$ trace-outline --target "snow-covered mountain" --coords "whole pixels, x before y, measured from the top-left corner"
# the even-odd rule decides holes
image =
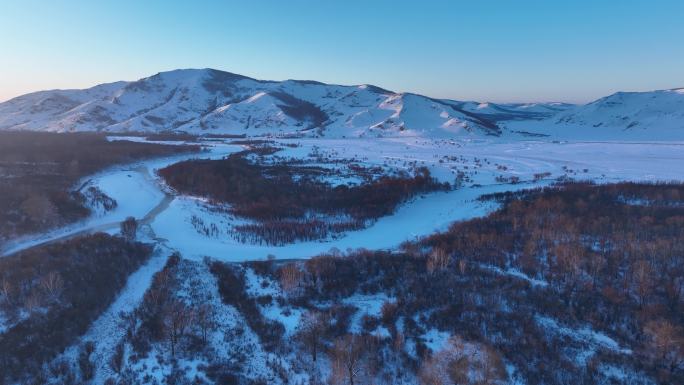
[[[510,131],[539,133],[562,139],[620,139],[643,140],[684,140],[684,88],[646,92],[619,92],[597,100],[588,104],[569,109],[545,120],[537,122],[507,122],[506,126]]]
[[[678,89],[648,92],[620,92],[582,106],[560,103],[502,104],[437,99],[410,93],[396,93],[372,85],[346,86],[299,80],[265,81],[212,69],[188,69],[164,72],[136,81],[104,84],[83,90],[52,90],[27,94],[0,104],[0,129],[20,129],[64,132],[69,131],[155,132],[173,130],[193,133],[244,134],[248,136],[302,134],[311,136],[342,137],[408,136],[451,137],[455,136],[546,135],[561,139],[684,139],[684,89]]]
[[[527,120],[540,120],[549,118],[561,112],[566,111],[575,107],[573,104],[554,102],[550,103],[505,103],[501,104],[472,102],[462,102],[459,107],[465,111],[485,117],[496,122],[504,121]]]
[[[239,134],[253,135],[302,133],[335,137],[422,135],[438,137],[461,135],[472,136],[501,134],[499,121],[543,119],[567,109],[571,105],[559,104],[498,104],[443,100],[407,93],[396,93],[370,85],[350,86],[331,85],[312,81],[289,80],[280,82],[259,80],[213,69],[188,69],[164,72],[132,82],[118,82],[100,85],[84,90],[60,90],[42,91],[21,96],[0,104],[0,129],[19,129],[57,131],[142,131],[151,132],[172,130],[196,133]]]

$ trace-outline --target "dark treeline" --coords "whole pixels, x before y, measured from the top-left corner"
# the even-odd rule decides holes
[[[488,348],[494,363],[502,359],[512,363],[529,384],[598,383],[606,366],[623,368],[631,383],[644,374],[662,384],[684,383],[684,209],[681,199],[684,185],[653,185],[625,184],[598,186],[587,184],[575,184],[508,195],[502,208],[487,217],[454,224],[446,232],[429,237],[416,244],[405,244],[402,253],[358,251],[345,256],[329,255],[283,265],[270,262],[253,263],[255,269],[280,280],[281,286],[293,294],[287,298],[294,305],[315,309],[318,302],[339,300],[357,293],[385,293],[395,300],[383,306],[382,317],[365,317],[362,324],[369,335],[379,325],[385,326],[391,333],[390,346],[401,346],[404,341],[415,340],[418,358],[396,351],[407,368],[412,367],[424,377],[435,378],[433,359],[420,337],[431,326]],[[582,340],[572,340],[538,319],[554,319],[564,327],[582,330],[588,327],[606,334],[628,351],[619,351]],[[595,351],[582,360],[577,357],[588,349]],[[510,270],[524,273],[533,280],[521,278],[520,273],[506,274]],[[625,197],[636,202],[652,202],[644,205],[625,202]],[[404,326],[397,327],[400,318]]]
[[[199,135],[190,133],[183,131],[178,131],[173,130],[169,131],[149,132],[131,131],[127,131],[112,133],[108,135],[124,137],[129,136],[143,137],[150,141],[184,141],[193,143],[203,139],[242,139],[246,138],[246,134],[228,134],[208,133]]]
[[[345,185],[334,186],[317,178],[323,173],[331,173],[326,169],[314,167],[294,167],[284,162],[270,165],[252,163],[245,157],[252,152],[241,152],[220,160],[194,160],[177,163],[159,171],[169,185],[182,193],[206,197],[218,203],[229,203],[234,214],[269,224],[262,226],[244,226],[238,229],[251,236],[264,237],[268,243],[283,243],[293,239],[314,239],[318,236],[349,228],[356,228],[365,221],[375,219],[392,213],[399,204],[417,194],[448,188],[447,184],[440,183],[432,177],[426,168],[417,168],[413,175],[383,176],[364,184],[351,186]],[[315,225],[320,218],[309,218],[312,214],[321,214],[336,217],[342,216],[350,218],[349,224],[328,226],[321,221],[323,228]]]
[[[284,334],[284,328],[282,324],[266,319],[262,314],[258,306],[255,298],[247,294],[247,286],[243,272],[229,265],[219,262],[212,262],[210,265],[210,270],[217,280],[219,293],[223,302],[228,305],[231,305],[238,309],[247,322],[249,326],[260,338],[262,343],[266,349],[273,349],[275,343],[280,341]]]
[[[177,163],[159,171],[169,185],[183,193],[211,198],[217,202],[232,204],[235,214],[257,220],[267,220],[297,218],[303,218],[309,211],[331,214],[346,214],[359,219],[372,219],[391,213],[397,204],[417,193],[447,188],[432,177],[427,169],[418,169],[413,176],[406,175],[402,177],[381,177],[373,183],[356,186],[339,185],[335,186],[315,179],[315,175],[308,173],[295,178],[293,174],[303,168],[292,168],[286,164],[266,165],[253,164],[245,157],[245,153],[238,153],[221,160],[193,160]]]
[[[281,245],[291,243],[298,241],[307,241],[327,238],[348,231],[358,230],[365,227],[366,222],[359,219],[349,218],[347,219],[337,220],[327,219],[323,220],[317,219],[311,219],[303,221],[299,220],[274,220],[253,224],[248,224],[235,226],[229,233],[234,238],[243,243]]]
[[[96,172],[114,164],[130,162],[144,158],[168,155],[183,152],[200,150],[195,146],[173,146],[122,141],[108,141],[104,134],[86,133],[60,134],[39,132],[0,132],[0,205],[0,243],[18,235],[35,232],[74,221],[88,215],[88,210],[83,205],[81,196],[69,190],[81,178]]]
[[[134,243],[104,234],[96,234],[61,243],[33,248],[15,255],[0,259],[0,304],[8,329],[0,335],[0,383],[22,382],[23,375],[36,375],[44,363],[49,362],[84,333],[94,320],[109,306],[126,282],[128,276],[148,259],[152,251],[150,247],[139,243]],[[35,377],[36,383],[45,383]]]
[[[302,261],[257,261],[233,264],[214,261],[194,262],[172,255],[163,269],[157,273],[139,308],[123,318],[126,336],[109,363],[119,384],[136,383],[136,375],[152,353],[171,370],[163,375],[167,383],[190,383],[184,377],[186,369],[174,362],[195,359],[208,362],[197,369],[217,383],[269,384],[268,379],[245,379],[245,371],[254,347],[245,348],[251,330],[258,336],[258,344],[275,357],[290,357],[294,366],[317,379],[315,383],[348,384],[390,383],[449,384],[501,384],[510,379],[510,367],[527,384],[676,384],[684,381],[684,270],[684,233],[684,210],[674,191],[682,191],[683,185],[641,185],[628,184],[608,185],[576,184],[498,196],[503,206],[487,217],[454,224],[446,231],[406,245],[394,252],[359,250],[325,255]],[[285,315],[300,314],[295,332],[286,334],[284,325],[267,317],[265,310],[276,305]],[[357,317],[354,296],[384,299],[380,312]],[[436,329],[452,336],[447,343],[430,349],[429,334]],[[88,379],[88,345],[75,377],[62,375],[58,378]],[[283,383],[291,377],[278,358],[268,364]],[[217,325],[222,313],[236,319],[235,328]],[[216,353],[215,344],[231,346],[230,359]],[[207,285],[215,281],[222,304],[217,304]],[[617,372],[624,378],[610,378],[608,374]]]
[[[465,258],[469,261],[505,268],[515,268],[534,278],[545,280],[562,301],[562,307],[553,312],[558,318],[569,322],[583,321],[600,330],[609,330],[620,340],[637,347],[635,357],[665,383],[680,383],[684,376],[684,273],[684,185],[624,183],[598,186],[579,183],[527,192],[515,199],[508,198],[504,208],[486,218],[453,225],[446,233],[428,238],[425,242],[437,254],[448,254],[450,261]]]
[[[684,203],[684,185],[676,182],[658,182],[650,183],[628,182],[619,182],[621,183],[607,184],[598,189],[591,190],[591,195],[587,198],[603,200],[618,201],[612,203],[625,203],[649,205],[677,206]],[[479,199],[484,200],[496,200],[502,202],[509,202],[515,199],[524,200],[534,199],[538,195],[528,189],[515,192],[503,192],[484,195]],[[586,182],[582,183],[576,182],[568,186],[583,187],[592,186],[592,182]],[[536,191],[537,193],[545,191],[541,189]],[[545,175],[543,174],[535,174],[535,180],[537,175]]]
[[[262,314],[255,298],[249,295],[243,269],[236,265],[228,265],[213,261],[193,262],[181,259],[177,253],[169,257],[163,269],[154,275],[150,288],[146,291],[141,304],[134,312],[124,315],[126,332],[126,337],[117,347],[117,352],[124,352],[124,344],[130,344],[129,354],[125,360],[122,353],[115,354],[110,366],[115,370],[120,384],[135,384],[135,365],[155,353],[154,346],[161,347],[163,351],[168,352],[170,360],[206,358],[210,364],[202,368],[208,377],[222,384],[240,383],[236,374],[247,361],[247,355],[251,354],[248,346],[238,346],[231,351],[229,356],[217,356],[210,339],[216,339],[216,332],[222,333],[223,343],[234,343],[244,337],[244,327],[255,332],[264,348],[272,350],[275,344],[281,342],[284,334],[284,328],[282,324],[267,319]],[[216,321],[216,304],[208,302],[207,288],[195,279],[198,270],[206,270],[216,278],[221,302],[237,309],[240,318],[236,320],[238,326],[234,329],[220,329]],[[166,378],[167,383],[184,383],[185,374],[183,368],[175,367]]]
[[[155,274],[151,285],[145,294],[141,304],[135,312],[129,315],[133,327],[128,332],[136,356],[132,357],[133,362],[146,355],[152,343],[168,340],[173,354],[178,348],[180,338],[192,321],[192,316],[196,312],[176,297],[176,293],[179,289],[177,279],[177,271],[180,260],[179,255],[175,254],[169,257],[163,269]]]

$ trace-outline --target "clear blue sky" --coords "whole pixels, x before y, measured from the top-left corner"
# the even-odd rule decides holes
[[[369,83],[397,91],[410,91],[437,97],[491,101],[558,101],[585,102],[618,90],[649,90],[684,86],[684,0],[501,0],[497,1],[307,0],[182,1],[141,0],[137,1],[63,0],[0,0],[0,101],[31,91],[52,88],[80,88],[114,80],[133,80],[169,69],[212,67],[264,79],[310,79],[343,84]]]

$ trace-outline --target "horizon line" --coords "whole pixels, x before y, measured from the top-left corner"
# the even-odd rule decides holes
[[[542,104],[559,103],[577,105],[586,105],[605,97],[619,93],[635,93],[682,90],[684,87],[660,88],[654,88],[635,90],[626,90],[622,89],[611,92],[597,98],[590,99],[585,102],[572,101],[552,100],[512,101],[496,101],[497,98],[489,98],[481,100],[473,98],[443,97],[434,97],[430,95],[414,91],[394,91],[389,88],[366,82],[361,82],[353,84],[347,84],[336,82],[328,82],[312,79],[305,79],[289,78],[280,80],[264,79],[223,69],[219,69],[212,67],[179,67],[167,70],[159,71],[151,75],[143,76],[133,80],[126,80],[122,79],[110,81],[105,81],[82,87],[77,86],[71,87],[60,87],[40,89],[23,93],[0,100],[0,104],[8,102],[14,99],[33,94],[44,92],[69,91],[78,91],[85,90],[105,84],[112,84],[122,82],[131,83],[152,77],[156,75],[180,71],[195,71],[210,70],[222,72],[240,76],[260,82],[271,82],[275,83],[288,81],[301,82],[313,82],[329,86],[351,87],[370,86],[379,88],[385,91],[400,95],[412,94],[439,100],[448,100],[462,102],[473,102],[483,104],[489,103],[500,104]]]

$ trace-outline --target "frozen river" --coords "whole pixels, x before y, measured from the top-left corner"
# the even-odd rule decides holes
[[[453,182],[455,170],[468,171],[472,181],[462,188],[454,191],[426,194],[404,204],[392,215],[379,219],[366,229],[345,233],[333,239],[297,243],[281,246],[274,246],[239,243],[223,231],[245,220],[209,210],[201,199],[174,195],[156,174],[156,170],[185,159],[200,158],[217,159],[241,150],[241,146],[217,142],[206,142],[206,151],[200,154],[188,154],[139,162],[121,167],[115,167],[85,179],[86,186],[96,186],[119,204],[115,210],[48,233],[19,239],[5,246],[4,256],[35,246],[98,231],[117,233],[120,222],[131,215],[140,221],[144,240],[163,243],[166,248],[179,251],[186,258],[198,259],[207,256],[227,261],[261,259],[271,256],[278,258],[306,258],[334,249],[345,250],[358,248],[391,249],[403,242],[443,230],[452,222],[485,215],[497,206],[477,200],[481,194],[526,188],[549,183],[545,181],[533,182],[534,174],[549,172],[552,179],[566,174],[574,179],[607,182],[628,180],[665,181],[684,179],[684,145],[680,143],[554,142],[532,141],[467,141],[429,140],[421,138],[389,138],[385,139],[289,139],[281,142],[298,145],[286,148],[278,154],[304,159],[313,151],[342,159],[352,159],[367,166],[380,165],[400,168],[415,165],[428,167],[435,176],[445,181]],[[197,232],[191,221],[192,217],[201,218],[206,225],[214,224],[221,232],[213,237]],[[496,180],[497,176],[518,177],[524,183],[508,184]]]

